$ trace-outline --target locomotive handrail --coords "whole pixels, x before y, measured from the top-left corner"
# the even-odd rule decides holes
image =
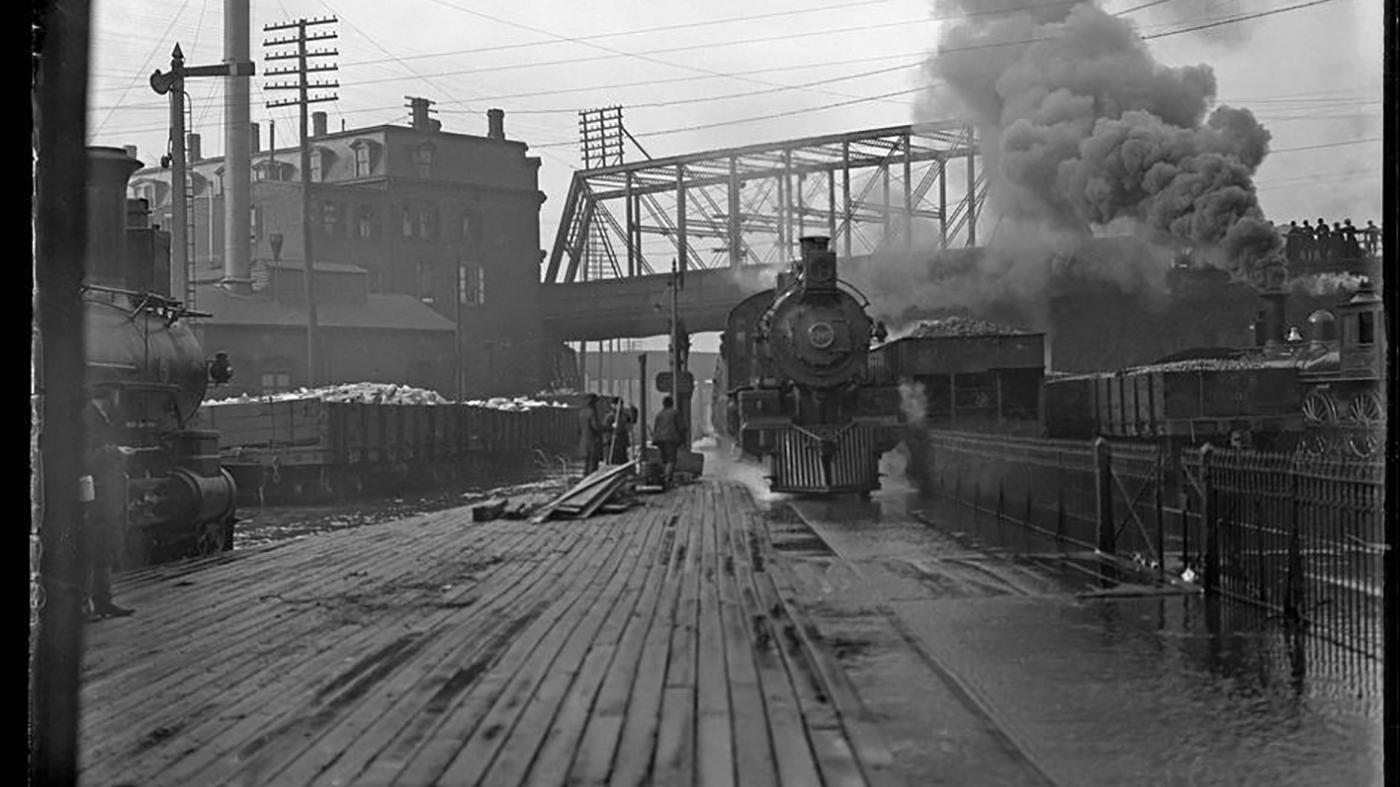
[[[861,299],[862,303],[862,308],[868,307],[871,303],[866,295],[852,284],[844,280],[838,279],[838,286],[848,290],[853,294]]]
[[[82,284],[81,292],[91,291],[125,295],[140,299],[135,309],[139,312],[151,307],[168,309],[175,313],[177,318],[184,317],[211,318],[213,313],[199,311],[185,307],[182,302],[156,292],[131,290],[94,284]]]

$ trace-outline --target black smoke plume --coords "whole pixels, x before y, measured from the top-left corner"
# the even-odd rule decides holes
[[[1140,235],[1154,235],[1172,245],[1188,247],[1198,259],[1262,287],[1282,272],[1282,240],[1262,214],[1251,177],[1267,154],[1270,135],[1248,110],[1214,105],[1217,83],[1208,65],[1169,67],[1156,63],[1130,21],[1108,14],[1091,1],[1071,4],[1054,0],[942,0],[938,14],[961,13],[964,19],[949,26],[925,67],[935,82],[934,95],[952,95],[962,118],[979,129],[985,171],[991,179],[992,209],[1010,224],[1085,240],[1112,223],[1135,222]]]

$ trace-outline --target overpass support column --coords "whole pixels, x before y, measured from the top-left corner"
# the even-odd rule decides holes
[[[851,256],[851,241],[852,229],[851,224],[850,171],[850,146],[849,141],[842,141],[843,208],[844,248],[844,255],[848,260]]]
[[[937,164],[939,169],[938,179],[939,183],[939,206],[940,228],[940,248],[946,248],[948,243],[947,199],[946,158],[940,153]]]
[[[688,261],[687,224],[686,219],[687,207],[683,165],[676,166],[677,212],[677,232],[678,268],[682,282]]]
[[[974,146],[973,131],[969,126],[968,131],[967,178],[967,215],[968,237],[967,246],[972,247],[976,245],[976,193],[974,159]]]
[[[904,213],[905,235],[905,246],[907,251],[912,251],[914,246],[913,237],[912,173],[911,164],[911,141],[909,132],[905,132],[902,142],[903,146]]]
[[[738,267],[742,262],[740,211],[739,185],[737,173],[737,158],[732,156],[729,160],[728,205],[728,245],[730,257],[729,261],[731,268]]]
[[[836,178],[834,170],[828,170],[827,174],[828,186],[828,230],[827,234],[831,240],[832,248],[834,249],[836,230],[836,215],[837,209],[836,204],[835,187]]]
[[[628,277],[637,276],[636,254],[634,239],[636,217],[634,213],[634,200],[632,191],[634,174],[629,170],[625,176],[624,196],[625,202],[625,224],[627,263]]]

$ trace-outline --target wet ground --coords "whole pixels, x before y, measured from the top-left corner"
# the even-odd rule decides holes
[[[770,524],[777,548],[796,559],[814,617],[867,701],[883,718],[883,727],[912,784],[1203,785],[1366,785],[1383,783],[1380,664],[1309,636],[1299,634],[1249,608],[1119,574],[1120,581],[1104,581],[1091,555],[1075,560],[1020,555],[1001,548],[990,529],[893,485],[871,503],[770,500]]]

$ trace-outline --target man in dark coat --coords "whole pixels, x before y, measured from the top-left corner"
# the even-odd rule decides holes
[[[124,519],[123,512],[125,477],[125,459],[136,451],[123,444],[125,432],[120,413],[120,390],[113,385],[95,388],[81,415],[86,442],[84,456],[86,474],[79,480],[88,550],[86,571],[89,619],[130,616],[134,611],[117,605],[112,601],[111,569],[122,544]]]
[[[580,433],[579,440],[579,453],[584,463],[584,472],[585,476],[597,471],[602,457],[602,421],[597,410],[599,398],[597,394],[590,393],[578,413]]]
[[[665,396],[663,400],[663,409],[657,413],[654,422],[652,438],[660,453],[664,471],[664,485],[669,488],[672,484],[679,450],[682,440],[682,428],[678,411],[671,396]]]

